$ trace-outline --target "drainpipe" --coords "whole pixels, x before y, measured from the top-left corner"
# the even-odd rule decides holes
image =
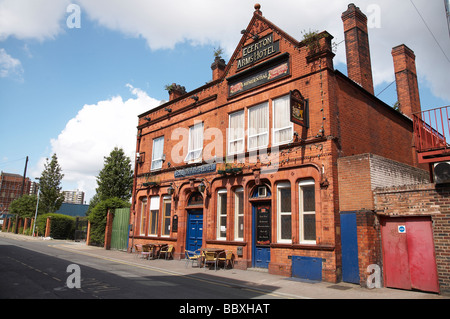
[[[134,177],[133,184],[132,199],[131,212],[132,212],[134,216],[133,229],[132,244],[129,252],[132,253],[132,250],[134,246],[135,228],[136,222],[136,218],[137,218],[135,209],[136,203],[137,180],[137,175],[138,163],[135,155],[135,162]],[[139,130],[138,132],[136,148],[136,154],[139,152],[141,139],[142,130]],[[130,216],[130,220],[132,218],[131,214]]]

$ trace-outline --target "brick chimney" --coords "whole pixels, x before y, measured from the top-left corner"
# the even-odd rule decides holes
[[[358,7],[351,3],[346,11],[342,13],[341,17],[344,25],[344,29],[346,50],[348,77],[360,85],[366,90],[374,95],[369,44],[368,35],[367,18]]]
[[[173,84],[166,86],[166,90],[168,90],[169,94],[169,101],[171,101],[180,97],[185,94],[186,94],[186,90],[184,86],[181,86],[177,84],[173,83]]]
[[[213,81],[214,81],[221,78],[224,74],[225,68],[226,68],[226,64],[224,60],[221,57],[217,56],[214,61],[211,65],[211,68],[213,72]]]
[[[397,89],[397,93],[399,105],[399,109],[403,114],[412,119],[412,114],[421,111],[419,92],[415,62],[415,55],[413,51],[405,45],[403,44],[392,48],[392,54],[394,65],[395,77]]]

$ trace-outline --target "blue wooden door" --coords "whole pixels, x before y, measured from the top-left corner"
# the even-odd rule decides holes
[[[188,213],[187,235],[186,240],[186,249],[189,250],[194,251],[201,248],[202,244],[203,226],[203,214],[202,210],[193,210]]]
[[[341,228],[342,261],[342,274],[344,282],[355,283],[360,283],[360,279],[358,259],[357,229],[356,214],[355,212],[341,212],[340,216]]]
[[[253,267],[262,268],[268,268],[270,260],[271,227],[271,210],[270,203],[261,203],[253,206],[253,219],[254,223],[253,230],[253,257],[252,261]]]

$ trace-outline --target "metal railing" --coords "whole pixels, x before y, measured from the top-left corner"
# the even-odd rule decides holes
[[[415,144],[417,152],[424,152],[450,149],[450,147],[447,141],[450,137],[450,106],[445,106],[439,108],[428,110],[413,114]]]

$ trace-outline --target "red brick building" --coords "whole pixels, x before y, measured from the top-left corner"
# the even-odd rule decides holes
[[[130,223],[133,227],[128,246],[145,243],[166,243],[174,246],[174,258],[184,258],[186,250],[195,250],[201,247],[218,248],[232,251],[236,268],[267,268],[270,273],[336,282],[343,279],[344,260],[342,251],[341,212],[369,210],[374,208],[370,173],[364,178],[352,163],[364,164],[368,173],[374,160],[405,169],[408,175],[400,178],[413,181],[424,180],[413,145],[412,113],[420,109],[420,102],[409,92],[418,92],[413,52],[404,45],[394,48],[393,54],[401,112],[397,111],[374,96],[366,16],[351,3],[342,15],[347,55],[348,77],[333,68],[332,35],[324,31],[301,41],[293,38],[263,16],[259,5],[255,5],[255,12],[228,64],[219,57],[212,64],[212,81],[190,92],[175,84],[169,87],[170,101],[139,116],[136,152],[137,156]],[[357,282],[365,281],[367,265],[380,261],[377,242],[363,239],[359,244],[360,269]],[[374,229],[369,215],[364,222],[368,232]],[[387,180],[381,176],[382,186],[390,186]]]

